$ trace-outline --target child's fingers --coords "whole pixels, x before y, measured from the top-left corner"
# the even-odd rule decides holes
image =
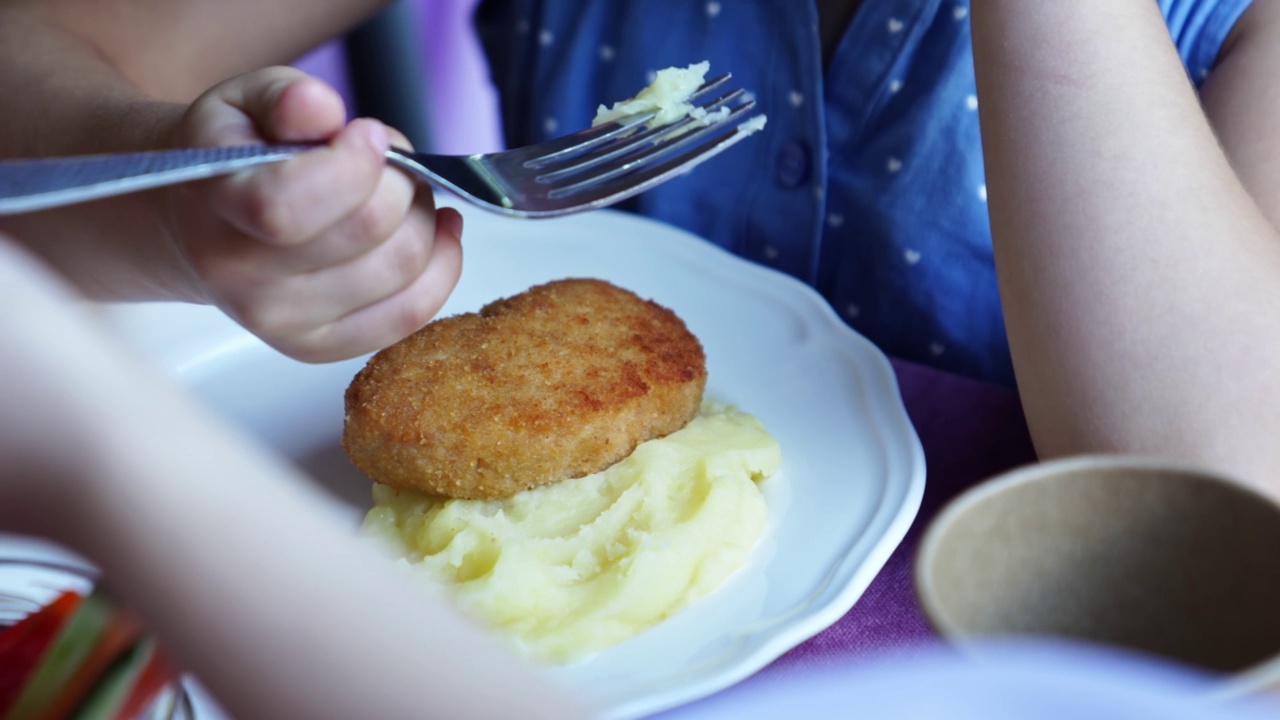
[[[306,330],[329,324],[351,313],[375,304],[405,289],[423,274],[434,252],[430,225],[415,220],[406,223],[383,243],[353,261],[298,277],[287,291],[290,295],[272,304],[290,308],[293,327],[282,330],[281,334],[301,334]]]
[[[272,67],[237,77],[214,88],[210,100],[223,103],[249,117],[261,140],[271,142],[305,142],[326,140],[340,131],[346,122],[344,104],[341,96],[326,83],[292,67]],[[209,138],[217,145],[217,138]]]
[[[314,240],[301,252],[288,248],[282,249],[282,266],[295,271],[314,271],[348,262],[370,251],[387,240],[403,226],[415,200],[416,186],[404,173],[388,166],[383,172],[373,195],[362,205]]]
[[[318,361],[351,357],[393,343],[428,322],[449,296],[460,272],[459,214],[445,211],[438,225],[430,192],[417,196],[414,180],[387,165],[384,154],[391,145],[409,147],[404,137],[374,120],[356,120],[344,127],[342,99],[330,87],[291,68],[270,68],[227,81],[199,99],[185,119],[180,143],[216,146],[249,142],[327,142],[283,162],[177,190],[176,235],[193,270],[218,305],[272,346],[298,359]]]
[[[385,167],[385,152],[388,146],[387,132],[382,124],[371,120],[356,120],[339,133],[329,145],[305,152],[289,160],[212,183],[212,203],[219,213],[235,227],[269,244],[292,246],[303,244],[341,221],[367,202],[377,188]]]
[[[256,109],[250,113],[257,121],[265,139],[274,142],[301,142],[326,140],[341,130],[346,122],[346,110],[341,96],[329,85],[313,77],[304,75],[288,83],[272,102],[269,98],[264,98],[269,105],[261,116]]]
[[[345,108],[341,96],[327,84],[294,68],[278,67],[248,73],[219,84],[197,99],[188,111],[176,142],[180,146],[220,146],[267,142],[320,142],[335,136],[345,125]]]
[[[312,362],[327,362],[343,359],[378,350],[400,340],[423,326],[437,314],[456,285],[461,270],[462,254],[460,239],[445,227],[453,222],[448,214],[449,221],[438,223],[429,260],[424,270],[407,286],[379,301],[348,314],[290,342],[288,346],[276,346],[283,352],[301,360]]]
[[[401,172],[388,167],[383,172],[374,194],[353,212],[303,245],[268,245],[255,238],[230,229],[231,238],[221,241],[217,257],[250,274],[262,277],[277,277],[311,273],[353,261],[384,243],[404,225],[407,216],[415,201],[415,186]],[[252,267],[243,267],[246,262],[252,263]]]

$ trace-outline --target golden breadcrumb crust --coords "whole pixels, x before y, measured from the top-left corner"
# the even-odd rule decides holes
[[[700,343],[672,311],[601,280],[569,279],[544,284],[468,313],[432,322],[413,335],[373,356],[346,390],[343,445],[353,463],[373,480],[390,486],[461,498],[502,498],[530,488],[600,471],[630,454],[639,443],[679,430],[698,413],[706,380],[705,356]]]

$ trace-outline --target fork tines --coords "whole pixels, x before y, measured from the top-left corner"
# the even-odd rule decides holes
[[[654,112],[634,115],[592,129],[593,135],[569,147],[563,147],[524,164],[540,170],[535,181],[549,186],[547,197],[560,199],[588,189],[598,193],[607,191],[606,183],[617,182],[620,191],[640,183],[649,186],[716,153],[750,133],[740,128],[757,105],[741,88],[698,102],[725,84],[731,76],[726,74],[705,83],[690,98],[707,114],[700,118],[687,116],[669,124],[641,129],[642,125],[652,119]]]
[[[537,146],[539,150],[538,155],[525,161],[523,165],[528,168],[538,168],[588,152],[613,139],[626,135],[637,126],[653,119],[657,115],[656,111],[635,114],[593,127],[587,130],[545,142]],[[705,82],[688,99],[695,102],[722,86],[732,77],[729,72]]]

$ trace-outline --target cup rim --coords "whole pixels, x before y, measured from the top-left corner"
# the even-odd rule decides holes
[[[981,502],[1012,487],[1046,481],[1063,473],[1101,464],[1109,470],[1130,470],[1179,473],[1224,482],[1233,490],[1268,505],[1280,516],[1280,501],[1225,473],[1192,463],[1142,455],[1091,453],[1058,458],[1026,464],[982,480],[948,501],[929,522],[916,549],[912,572],[914,591],[926,621],[943,640],[971,658],[979,658],[975,646],[986,640],[995,640],[996,636],[977,636],[962,630],[945,617],[932,584],[926,580],[926,572],[936,560],[945,531],[962,515]],[[1275,654],[1253,665],[1229,674],[1220,674],[1211,697],[1229,699],[1257,693],[1276,683],[1280,675],[1280,649]]]

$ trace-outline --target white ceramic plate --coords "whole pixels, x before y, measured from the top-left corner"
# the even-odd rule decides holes
[[[732,403],[760,418],[780,443],[784,457],[782,471],[763,486],[771,522],[749,563],[719,590],[651,630],[579,664],[550,670],[551,674],[603,706],[609,718],[635,718],[702,697],[735,683],[839,619],[855,602],[901,540],[918,510],[926,472],[921,447],[903,408],[891,367],[879,350],[844,325],[814,291],[787,276],[743,261],[693,236],[652,221],[608,211],[548,221],[514,221],[472,211],[467,214],[465,273],[444,314],[467,311],[542,282],[565,277],[599,277],[672,308],[701,340],[708,355],[708,397]],[[286,360],[209,308],[165,305],[117,307],[109,311],[119,328],[154,361],[178,375],[206,401],[241,426],[293,458],[342,499],[354,525],[369,505],[369,482],[348,464],[339,446],[343,390],[365,359],[317,367]]]

